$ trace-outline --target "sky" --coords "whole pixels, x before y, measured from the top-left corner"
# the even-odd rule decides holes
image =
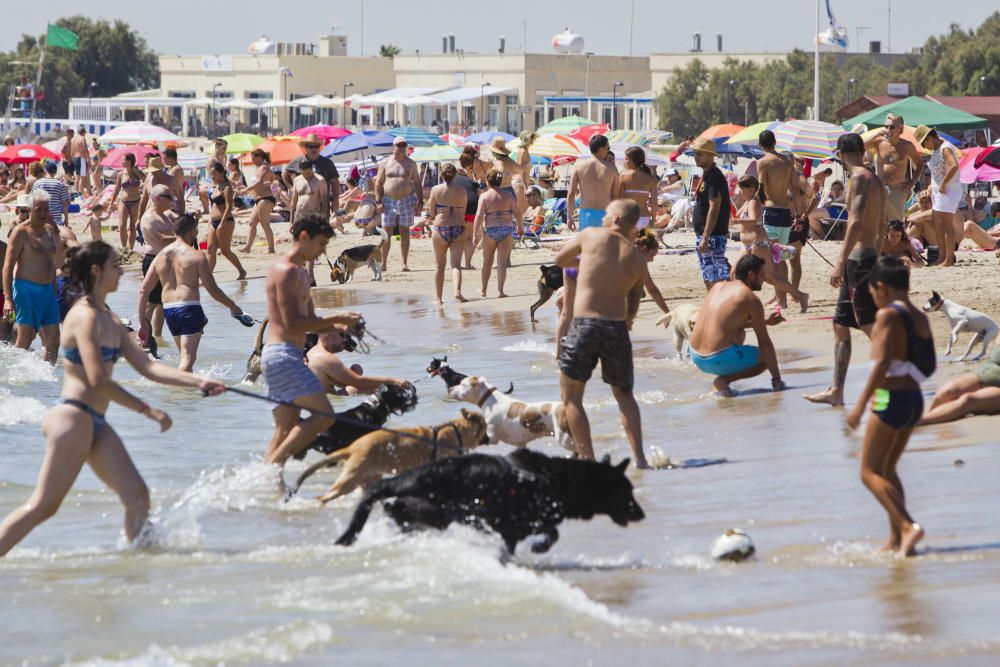
[[[96,19],[124,19],[142,34],[156,52],[166,54],[242,54],[262,33],[276,41],[313,42],[332,25],[339,25],[349,37],[349,55],[361,55],[362,5],[364,9],[364,55],[372,55],[382,43],[393,43],[405,51],[440,52],[442,34],[455,33],[458,48],[470,52],[495,52],[500,34],[506,36],[509,51],[549,52],[552,37],[567,27],[584,37],[587,51],[608,55],[629,54],[629,7],[635,3],[631,53],[640,54],[689,51],[693,32],[702,32],[703,50],[715,50],[715,33],[724,33],[724,51],[785,51],[796,48],[812,49],[816,7],[812,0],[717,0],[713,2],[670,0],[576,0],[572,3],[529,0],[504,0],[500,2],[424,0],[337,0],[333,2],[285,3],[272,0],[241,0],[235,3],[174,0],[163,2],[102,2],[70,0],[19,3],[16,12],[5,15],[5,29],[0,32],[0,50],[12,50],[23,33],[43,34],[48,21],[83,12]],[[891,9],[891,51],[900,53],[921,45],[931,35],[944,33],[952,21],[967,29],[978,26],[997,6],[986,0],[831,0],[837,21],[847,29],[852,51],[856,51],[859,27],[863,51],[871,40],[882,40],[882,50],[888,50]],[[286,18],[277,19],[277,7],[290,9]],[[954,11],[950,17],[941,17],[943,6]]]

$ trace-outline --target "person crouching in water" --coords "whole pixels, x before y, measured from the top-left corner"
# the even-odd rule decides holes
[[[882,551],[894,551],[900,556],[915,555],[915,546],[924,535],[924,530],[908,513],[904,500],[904,489],[895,469],[913,429],[923,414],[921,385],[936,369],[936,356],[928,318],[909,301],[909,269],[897,258],[881,257],[871,273],[868,287],[878,308],[872,334],[871,354],[874,364],[861,396],[846,418],[851,430],[858,428],[866,403],[871,402],[871,411],[878,419],[869,419],[864,437],[861,467],[861,480],[887,512],[890,525],[889,539]]]
[[[85,463],[90,465],[96,475],[116,493],[125,507],[125,534],[130,542],[139,537],[146,526],[150,505],[148,489],[115,429],[105,420],[105,412],[112,401],[157,423],[162,433],[173,423],[167,414],[143,402],[112,379],[116,361],[122,357],[143,376],[161,384],[197,388],[207,395],[217,395],[225,390],[225,384],[153,362],[106,304],[107,294],[117,291],[122,273],[117,252],[108,243],[93,241],[71,249],[70,270],[70,291],[77,297],[63,324],[61,343],[64,353],[64,377],[61,400],[45,414],[42,426],[47,444],[36,488],[29,500],[9,514],[0,526],[0,556],[4,555],[40,524],[55,515]]]

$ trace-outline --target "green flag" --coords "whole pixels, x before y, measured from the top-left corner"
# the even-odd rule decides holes
[[[79,37],[70,30],[55,25],[49,24],[47,30],[46,45],[50,47],[59,47],[71,50],[76,50],[78,46]]]

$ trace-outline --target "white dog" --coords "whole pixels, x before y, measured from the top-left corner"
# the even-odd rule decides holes
[[[687,343],[687,356],[690,357],[690,337],[695,326],[700,306],[692,303],[684,303],[676,306],[668,313],[660,317],[656,322],[657,327],[662,323],[672,334],[675,348],[679,357],[681,357],[684,344]]]
[[[971,360],[978,360],[985,356],[988,346],[1000,333],[1000,328],[995,321],[983,313],[942,298],[936,291],[932,291],[932,296],[922,308],[926,312],[942,311],[945,315],[951,329],[947,348],[944,353],[946,356],[950,354],[960,332],[966,330],[973,332],[974,336],[964,354],[960,357],[959,361],[965,361],[976,343],[981,342],[982,348],[979,354]]]
[[[469,375],[459,384],[449,389],[449,393],[452,398],[475,404],[482,410],[487,422],[487,435],[491,444],[502,442],[522,448],[531,441],[547,435],[554,436],[562,447],[576,454],[577,450],[567,423],[563,404],[559,401],[526,403],[501,393],[484,378]]]

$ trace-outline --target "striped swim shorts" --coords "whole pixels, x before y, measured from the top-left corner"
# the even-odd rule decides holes
[[[263,375],[267,385],[269,399],[290,402],[301,397],[316,393],[323,393],[323,388],[319,380],[306,365],[302,348],[288,343],[272,343],[264,346],[260,358]]]

